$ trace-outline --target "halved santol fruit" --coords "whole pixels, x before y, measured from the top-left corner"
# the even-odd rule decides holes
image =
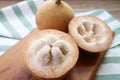
[[[38,78],[38,79],[43,78],[50,78],[50,79],[54,78],[58,78],[64,75],[70,70],[71,70],[76,63],[78,59],[79,53],[78,48],[76,43],[72,38],[71,36],[70,36],[66,33],[56,30],[49,29],[47,30],[42,30],[37,34],[30,39],[26,44],[24,52],[24,61],[26,66],[32,74]]]
[[[110,44],[112,43],[113,37],[113,33],[109,27],[105,22],[98,18],[93,16],[78,16],[80,17],[76,17],[71,20],[69,24],[69,33],[74,39],[78,45],[80,49],[81,49],[87,52],[92,52],[94,53],[103,51],[109,48]]]
[[[50,0],[46,1],[42,6],[41,5],[37,12],[36,17],[36,23],[38,28],[42,30],[43,29],[53,29],[62,30],[60,31],[68,32],[68,25],[70,20],[74,17],[74,13],[72,9],[68,4],[63,1],[59,0]]]

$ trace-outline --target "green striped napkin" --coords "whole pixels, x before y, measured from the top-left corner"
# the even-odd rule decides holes
[[[14,5],[4,8],[0,10],[0,55],[5,54],[3,53],[15,44],[21,39],[24,37],[31,31],[36,27],[35,20],[35,15],[38,7],[45,2],[43,1],[45,0],[26,0]],[[97,73],[96,72],[95,80],[120,80],[120,44],[120,22],[118,21],[113,17],[106,11],[103,9],[99,9],[101,10],[95,10],[87,12],[76,14],[76,16],[89,15],[97,16],[98,17],[105,21],[115,33],[115,36],[112,44],[107,52],[101,65]]]

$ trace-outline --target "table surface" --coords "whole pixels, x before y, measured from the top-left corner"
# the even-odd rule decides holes
[[[70,4],[73,9],[74,9],[75,13],[88,11],[96,9],[105,9],[106,10],[111,14],[117,19],[120,21],[120,0],[62,0],[65,1],[69,4]],[[14,4],[18,2],[22,1],[24,0],[0,0],[0,8],[3,8],[10,5]]]

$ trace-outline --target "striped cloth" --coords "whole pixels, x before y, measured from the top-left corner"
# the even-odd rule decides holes
[[[14,5],[4,8],[0,10],[0,55],[1,55],[7,50],[15,44],[21,39],[24,37],[31,31],[36,27],[35,20],[35,15],[38,7],[45,2],[42,0],[26,0]],[[120,44],[120,25],[119,21],[118,21],[107,12],[103,9],[99,9],[101,10],[96,10],[82,13],[76,14],[76,16],[89,15],[97,16],[98,17],[105,21],[109,26],[115,33],[115,36],[111,46],[110,47],[106,54],[102,63],[99,68],[98,72],[96,73],[95,80],[120,80]]]

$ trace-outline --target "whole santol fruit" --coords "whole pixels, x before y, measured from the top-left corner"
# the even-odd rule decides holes
[[[36,16],[36,23],[38,28],[41,29],[55,29],[60,30],[66,32],[68,32],[68,24],[70,20],[74,17],[74,13],[72,9],[68,4],[63,1],[59,0],[49,0],[45,2],[38,10]]]

